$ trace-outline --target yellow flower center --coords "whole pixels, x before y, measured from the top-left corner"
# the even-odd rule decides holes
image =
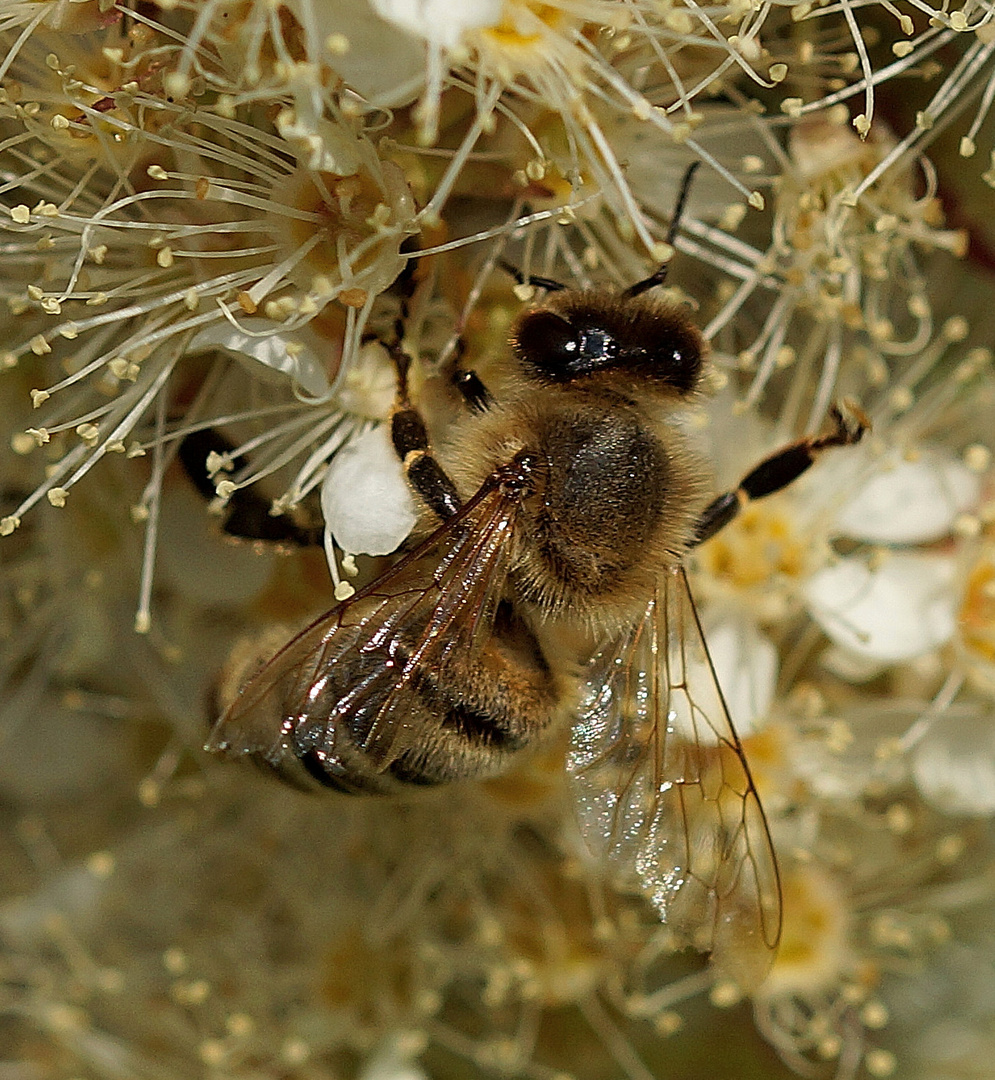
[[[543,29],[559,30],[567,17],[562,9],[532,0],[506,0],[500,21],[482,31],[482,36],[494,47],[500,49],[518,49],[531,48],[541,41]]]
[[[959,614],[959,623],[963,642],[967,648],[988,662],[995,662],[995,556],[990,551],[980,559],[969,573],[964,597]]]
[[[777,577],[801,577],[805,567],[805,545],[786,516],[757,505],[748,505],[738,517],[715,538],[702,546],[699,556],[700,564],[710,576],[726,580],[734,589],[745,589],[761,585]]]
[[[781,942],[775,963],[764,991],[776,994],[819,989],[836,983],[844,972],[849,959],[848,939],[849,915],[845,897],[837,882],[828,874],[814,865],[793,867],[785,873],[782,882],[784,918]]]

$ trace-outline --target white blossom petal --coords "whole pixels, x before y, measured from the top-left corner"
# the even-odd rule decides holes
[[[495,25],[502,18],[503,0],[466,0],[456,5],[449,0],[372,0],[373,9],[385,19],[423,38],[449,50],[458,45],[464,33],[469,30]]]
[[[714,625],[706,625],[706,640],[721,690],[737,733],[743,737],[759,729],[768,716],[773,699],[778,672],[777,650],[752,619],[738,613]]]
[[[642,204],[668,217],[672,212],[683,175],[692,158],[690,150],[657,127],[633,114],[618,114],[611,117],[612,145],[621,160],[626,161],[625,178]],[[695,144],[713,155],[734,174],[741,174],[749,181],[749,174],[742,169],[743,160],[753,159],[768,172],[773,171],[769,150],[759,129],[745,129],[739,110],[733,107],[705,104],[695,110],[701,122],[694,129]],[[730,205],[733,195],[727,180],[717,172],[701,170],[688,196],[684,212],[690,218],[715,221]]]
[[[387,419],[397,395],[397,372],[383,344],[378,341],[369,341],[362,346],[354,363],[349,366],[335,385],[335,400],[345,411],[357,416],[372,419]]]
[[[845,558],[813,575],[805,587],[804,593],[812,615],[834,643],[863,657],[891,663],[906,661],[941,646],[953,636],[956,625],[955,562],[949,556],[915,553],[895,553],[873,569],[862,557]]]
[[[761,632],[755,622],[739,613],[725,613],[721,618],[704,621],[703,629],[714,671],[732,722],[741,738],[763,727],[772,703],[778,670],[777,652],[770,640]],[[705,688],[712,682],[712,671],[692,655],[688,661],[687,681],[692,698],[699,707],[709,710],[713,696]],[[683,696],[677,694],[672,701],[670,722],[686,739],[710,740],[708,729],[689,715]],[[708,716],[717,728],[721,727],[721,716]],[[677,670],[681,659],[672,656],[672,663]]]
[[[821,718],[822,730],[816,724],[809,734],[791,742],[788,751],[791,762],[791,773],[805,784],[817,797],[835,800],[860,800],[869,789],[886,790],[908,782],[907,761],[901,754],[882,753],[881,748],[896,746],[915,719],[903,705],[882,709],[879,705],[854,702],[837,714],[832,711]]]
[[[319,4],[305,3],[301,0],[290,0],[288,6],[304,21],[313,22],[322,39],[334,43],[323,58],[339,74],[348,85],[373,104],[395,108],[410,103],[421,91],[425,77],[425,43],[379,15],[366,0],[324,0]]]
[[[417,519],[416,507],[400,462],[393,448],[386,424],[368,430],[348,443],[332,459],[322,484],[321,503],[327,531],[343,551],[354,554],[384,555],[393,552],[409,534]]]
[[[366,1063],[359,1075],[358,1080],[428,1080],[428,1074],[402,1048],[395,1045],[389,1045],[376,1051]]]
[[[222,348],[240,359],[254,362],[291,378],[308,394],[320,398],[329,392],[329,385],[323,360],[307,343],[305,337],[299,334],[274,333],[272,320],[257,318],[246,318],[242,320],[244,332],[227,322],[214,323],[198,331],[191,344],[191,352],[205,351],[211,348]]]
[[[905,460],[896,454],[884,459],[880,468],[846,504],[836,518],[835,527],[843,535],[866,542],[888,544],[910,544],[929,543],[949,534],[957,516],[976,503],[980,496],[980,478],[954,457],[927,451],[914,460]]]
[[[995,726],[990,715],[961,718],[951,715],[940,719],[918,746],[913,757],[912,772],[918,788],[927,799],[944,812],[957,814],[988,815],[995,813]]]

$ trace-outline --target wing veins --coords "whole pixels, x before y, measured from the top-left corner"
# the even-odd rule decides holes
[[[349,712],[362,708],[364,696],[383,693],[383,671],[377,669],[331,701],[322,688],[328,684],[327,673],[348,651],[369,652],[404,644],[397,635],[431,594],[428,619],[436,630],[422,645],[429,646],[457,622],[467,603],[483,591],[496,590],[495,576],[508,562],[499,556],[507,549],[516,510],[523,497],[521,491],[504,492],[497,472],[491,475],[454,518],[449,519],[372,583],[309,624],[277,652],[246,684],[213,729],[206,748],[231,754],[256,753],[275,764],[287,752],[291,734],[310,723],[323,723],[326,730]],[[388,734],[377,732],[377,740],[368,738],[376,761],[386,767],[403,733],[400,724]],[[479,549],[487,554],[477,558],[476,588],[460,591],[459,584]],[[474,613],[474,633],[480,635],[483,612]],[[387,692],[388,704],[397,702],[396,686]],[[405,687],[417,664],[408,660]],[[443,565],[442,583],[436,572]],[[359,615],[354,623],[348,621],[357,611]],[[503,521],[505,531],[495,529]]]
[[[437,586],[439,595],[433,606],[429,620],[361,744],[364,750],[373,756],[381,771],[390,764],[393,745],[387,734],[392,714],[400,698],[423,666],[426,656],[437,642],[443,642],[445,650],[440,662],[455,648],[456,642],[447,636],[447,631],[457,624],[468,608],[474,612],[469,637],[471,643],[479,638],[488,594],[494,591],[495,578],[507,565],[506,545],[511,533],[509,514],[517,505],[505,497],[496,502],[491,514],[475,528],[466,534],[452,555]],[[468,544],[470,550],[464,555],[463,550]]]
[[[762,979],[780,936],[780,883],[770,833],[741,742],[731,723],[682,567],[665,571],[641,621],[620,644],[592,660],[568,764],[574,783],[583,828],[589,841],[642,889],[681,939],[702,948],[703,933],[716,961],[748,984]],[[735,939],[741,930],[747,941],[741,949]],[[606,680],[605,690],[597,691],[597,680]]]

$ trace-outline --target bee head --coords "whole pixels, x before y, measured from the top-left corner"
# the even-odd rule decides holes
[[[530,375],[545,383],[573,383],[603,372],[613,372],[666,389],[684,398],[694,391],[700,379],[705,348],[700,332],[680,309],[644,295],[632,296],[605,291],[564,291],[552,294],[542,305],[522,313],[513,331],[511,343],[516,356]]]

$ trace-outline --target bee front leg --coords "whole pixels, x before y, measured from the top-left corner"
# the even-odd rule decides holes
[[[387,347],[398,373],[398,398],[390,418],[390,433],[393,446],[404,467],[406,477],[414,490],[442,522],[455,516],[462,507],[462,501],[452,480],[432,454],[427,428],[421,415],[409,400],[407,375],[411,361],[398,342]]]
[[[792,443],[764,459],[742,479],[736,489],[716,497],[703,511],[696,525],[692,547],[708,540],[733,520],[747,503],[774,493],[786,487],[810,467],[822,451],[832,447],[852,445],[858,442],[870,426],[870,420],[858,409],[850,404],[848,417],[835,405],[831,411],[835,429],[826,436],[804,438]]]
[[[474,412],[483,412],[490,408],[493,402],[492,396],[475,371],[461,367],[460,363],[466,345],[462,338],[458,342],[458,350],[451,379],[453,385]],[[520,287],[526,285],[552,292],[565,290],[567,286],[555,279],[534,275],[524,275],[521,270],[502,258],[497,264],[510,275]]]
[[[491,407],[493,400],[492,396],[474,370],[461,367],[461,360],[466,348],[465,341],[461,337],[457,343],[457,350],[451,375],[451,382],[464,399],[471,410],[478,413],[485,412]]]

